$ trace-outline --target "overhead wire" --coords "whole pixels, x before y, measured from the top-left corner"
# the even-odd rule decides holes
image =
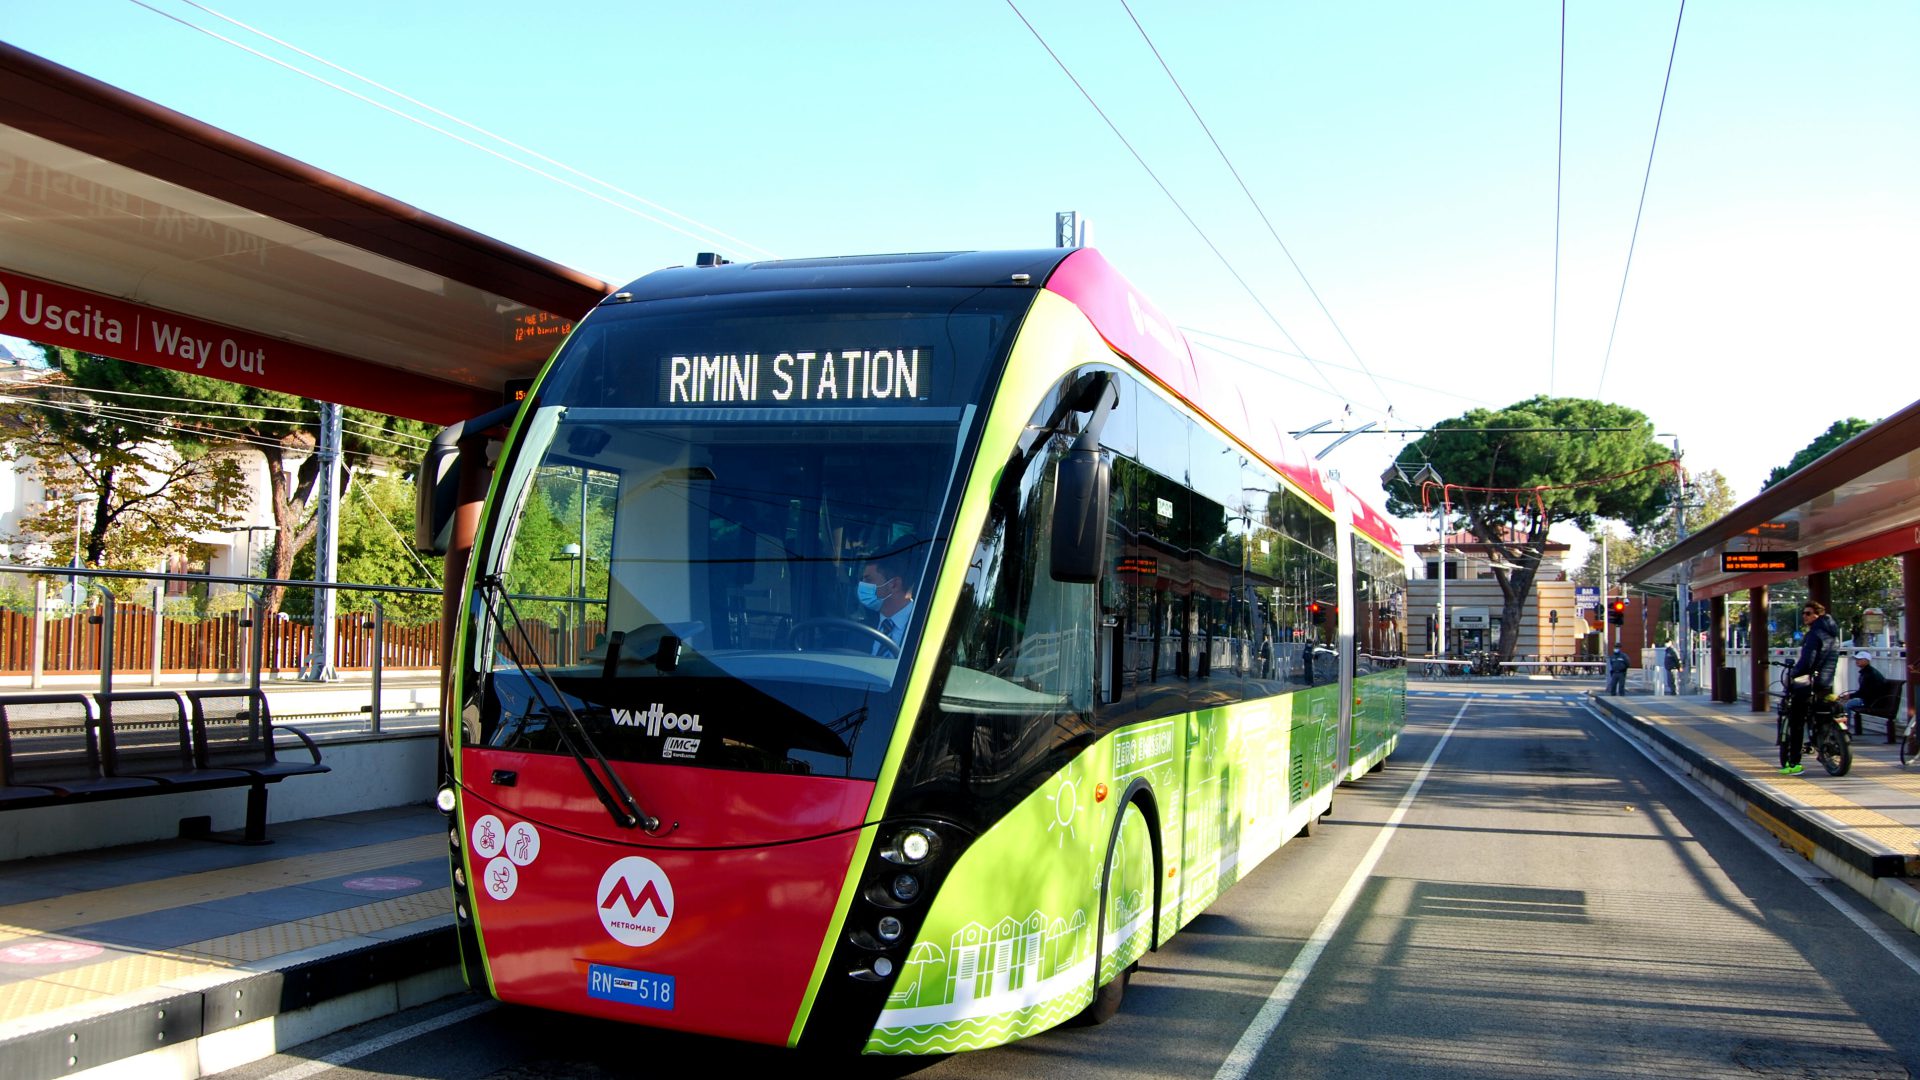
[[[1554,253],[1550,342],[1549,397],[1554,393],[1557,369],[1557,331],[1559,288],[1561,260],[1562,203],[1563,193],[1566,47],[1567,8],[1566,0],[1561,0],[1557,135],[1556,148],[1556,180],[1554,218]]]
[[[422,579],[431,584],[437,584],[440,576],[433,574],[414,550],[411,542],[400,533],[372,496],[365,483],[349,485],[348,495],[361,490],[363,501],[374,513],[398,542],[401,549],[412,560]]]
[[[176,0],[256,35],[377,89],[587,181],[653,208],[723,239],[729,240],[743,249],[760,252],[771,257],[774,253],[710,225],[673,210],[655,201],[606,181],[404,93],[200,3],[195,0]]]
[[[1320,295],[1308,279],[1299,263],[1278,233],[1270,218],[1253,193],[1154,42],[1126,0],[1120,0],[1121,5],[1180,96],[1276,243],[1342,342],[1371,382],[1391,415],[1392,400],[1351,342]]]
[[[143,0],[127,1],[152,13],[222,42],[389,113],[401,119],[425,128],[626,213],[647,220],[681,235],[726,252],[737,252],[740,247],[771,255],[766,249],[740,241],[733,244],[723,244],[640,209],[607,196],[432,123],[257,49],[237,40],[158,8]],[[663,211],[688,221],[694,221],[662,207]],[[603,181],[593,181],[613,190],[620,190]],[[702,224],[716,236],[727,235]],[[496,136],[490,136],[510,145],[518,146]],[[370,80],[362,80],[378,86]]]
[[[1607,346],[1596,391],[1596,398],[1602,394],[1615,340],[1639,229],[1641,224],[1653,163],[1676,55],[1685,9],[1685,0],[1681,0],[1676,21],[1645,172],[1634,224]]]
[[[1183,325],[1178,328],[1185,334],[1215,339],[1258,350],[1304,359],[1303,355],[1273,346],[1244,340],[1204,329]],[[1380,376],[1384,381],[1490,408],[1498,407],[1491,402],[1461,394],[1453,391],[1391,376]],[[1358,373],[1359,369],[1322,360],[1322,364],[1335,370]],[[1210,348],[1203,342],[1194,342]]]
[[[1313,358],[1306,355],[1302,347],[1152,168],[1058,54],[1013,0],[1006,0],[1008,6],[1135,160],[1261,311],[1286,339],[1306,360],[1334,396],[1344,400],[1344,396]]]

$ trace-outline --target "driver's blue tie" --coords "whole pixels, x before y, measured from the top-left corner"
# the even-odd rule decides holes
[[[894,622],[889,618],[883,618],[879,625],[879,629],[890,638],[893,636],[896,629]]]

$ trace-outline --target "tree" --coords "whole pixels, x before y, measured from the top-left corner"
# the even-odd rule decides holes
[[[381,475],[361,479],[341,507],[338,538],[338,578],[359,584],[440,588],[444,562],[439,556],[421,556],[412,551],[410,541],[414,512],[414,488],[411,482],[399,476]],[[440,616],[440,596],[388,594],[381,598],[388,621],[413,624],[433,621]],[[340,614],[372,612],[374,593],[341,589],[336,609]],[[296,616],[312,616],[312,590],[296,590],[287,597],[285,609]],[[311,579],[314,574],[314,553],[311,546],[298,553],[292,570],[297,577]]]
[[[1606,537],[1608,567],[1613,574],[1631,568],[1679,542],[1676,518],[1670,513],[1655,519],[1654,523],[1630,535],[1624,535],[1604,527],[1588,536],[1591,545],[1582,564],[1571,576],[1578,584],[1597,587],[1601,585],[1601,537]],[[1720,471],[1710,469],[1690,477],[1688,483],[1687,533],[1695,532],[1703,525],[1723,517],[1737,505],[1731,486]]]
[[[0,448],[13,457],[29,460],[45,494],[42,504],[20,522],[20,539],[41,545],[56,562],[71,543],[80,564],[96,568],[147,569],[170,553],[204,558],[204,548],[187,537],[234,528],[247,493],[240,466],[234,454],[178,428],[169,415],[177,407],[162,400],[128,399],[97,391],[123,391],[164,399],[190,394],[197,377],[122,362],[62,348],[48,348],[48,358],[61,373],[60,382],[41,385],[70,392],[45,394],[41,408],[18,412],[0,434]]]
[[[1829,572],[1831,614],[1850,638],[1857,638],[1862,632],[1862,616],[1867,608],[1880,608],[1890,616],[1903,608],[1904,596],[1899,559],[1890,557],[1840,568]],[[1771,487],[1874,425],[1860,418],[1849,418],[1835,422],[1818,437],[1795,454],[1786,465],[1773,468],[1764,486]]]
[[[1769,488],[1872,426],[1871,422],[1855,418],[1849,418],[1835,422],[1824,432],[1800,451],[1786,465],[1773,468],[1762,486],[1762,490]]]
[[[257,455],[270,497],[276,537],[268,552],[268,577],[280,579],[290,578],[296,554],[310,544],[318,529],[317,510],[321,462],[314,452],[319,442],[319,401],[232,382],[199,379],[199,399],[222,406],[219,416],[200,419],[194,429],[210,438],[237,439]],[[342,449],[346,464],[339,498],[344,500],[354,481],[357,462],[416,460],[431,432],[427,424],[351,407],[343,410]],[[269,587],[265,598],[269,612],[279,611],[285,587]]]
[[[1659,467],[1672,459],[1670,451],[1654,439],[1652,423],[1635,409],[1591,400],[1537,396],[1499,410],[1477,409],[1442,423],[1398,454],[1395,466],[1410,477],[1423,462],[1431,464],[1448,485],[1443,498],[1450,509],[1448,528],[1463,526],[1489,548],[1503,600],[1500,657],[1509,660],[1517,647],[1520,616],[1540,567],[1550,527],[1569,520],[1590,531],[1599,518],[1617,520],[1636,530],[1650,526],[1669,504],[1671,470]],[[1409,517],[1431,513],[1444,494],[1439,488],[1421,489],[1391,474],[1385,486],[1390,512]]]

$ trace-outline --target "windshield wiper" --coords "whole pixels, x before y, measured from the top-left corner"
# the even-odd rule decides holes
[[[505,627],[493,600],[496,596],[504,601],[522,642],[540,674],[539,682],[533,679],[520,659],[517,649],[510,647],[505,650],[536,698],[563,743],[574,758],[593,791],[618,826],[629,829],[637,827],[650,834],[658,831],[660,820],[645,813],[599,749],[540,658],[499,575],[489,575],[481,581],[488,612],[496,627]],[[556,706],[547,702],[539,687],[543,681],[558,700]],[[617,658],[617,648],[609,651]]]

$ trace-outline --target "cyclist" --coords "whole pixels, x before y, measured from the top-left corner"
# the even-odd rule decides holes
[[[1788,719],[1785,748],[1786,763],[1779,771],[1784,775],[1798,775],[1804,771],[1800,761],[1811,706],[1817,695],[1822,699],[1830,695],[1838,659],[1838,626],[1820,602],[1810,600],[1801,608],[1805,629],[1799,656],[1790,673]]]

